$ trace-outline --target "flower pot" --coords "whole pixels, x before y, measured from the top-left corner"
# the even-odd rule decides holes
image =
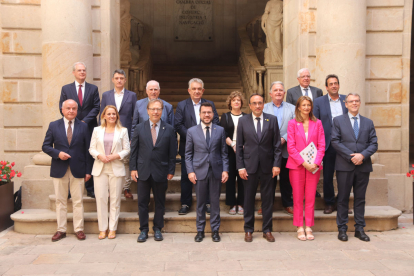
[[[0,182],[0,231],[2,231],[13,225],[13,221],[10,217],[14,212],[14,183],[12,182]]]

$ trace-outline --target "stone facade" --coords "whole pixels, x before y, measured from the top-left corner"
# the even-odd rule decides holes
[[[412,210],[412,184],[404,175],[409,167],[409,96],[411,24],[413,0],[284,0],[283,49],[284,80],[286,87],[297,85],[296,73],[299,68],[310,67],[313,85],[324,89],[324,79],[327,73],[338,73],[341,83],[340,93],[346,94],[351,91],[360,93],[364,102],[362,114],[374,120],[379,138],[379,149],[376,160],[387,180],[388,204],[401,210]],[[120,66],[120,11],[120,0],[72,0],[69,5],[67,0],[0,0],[0,132],[4,135],[0,141],[0,159],[15,161],[17,170],[22,171],[26,166],[33,165],[33,157],[39,153],[48,122],[59,118],[58,101],[61,86],[72,81],[71,67],[74,62],[81,60],[88,65],[88,81],[97,85],[101,94],[111,88],[111,72]],[[214,42],[173,42],[172,0],[131,0],[131,14],[153,28],[153,45],[152,50],[154,63],[187,62],[202,56],[205,62],[237,62],[239,45],[237,28],[263,13],[267,0],[252,1],[242,0],[213,0]],[[22,179],[16,179],[16,188],[21,185]]]

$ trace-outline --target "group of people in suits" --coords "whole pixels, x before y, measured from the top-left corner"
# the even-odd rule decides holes
[[[68,187],[72,198],[74,231],[79,240],[85,239],[83,213],[83,186],[87,191],[87,195],[96,198],[99,232],[99,239],[115,238],[121,206],[121,194],[127,199],[133,198],[130,188],[131,181],[137,182],[139,219],[141,232],[137,241],[144,242],[148,239],[150,193],[152,189],[155,205],[153,225],[154,239],[161,242],[164,222],[166,191],[175,171],[177,148],[177,133],[179,137],[178,153],[181,157],[181,207],[178,213],[183,216],[189,212],[193,202],[193,186],[197,196],[195,242],[201,242],[205,237],[206,213],[210,215],[211,236],[213,241],[220,242],[220,202],[221,184],[226,184],[226,204],[230,206],[230,215],[244,215],[245,242],[253,241],[256,193],[260,182],[261,207],[258,213],[263,216],[262,233],[266,241],[273,242],[273,208],[278,174],[283,208],[287,214],[293,215],[293,223],[297,228],[298,240],[313,240],[314,210],[315,197],[320,196],[316,190],[323,165],[325,213],[330,214],[337,208],[338,239],[346,241],[350,191],[354,189],[355,235],[362,240],[370,241],[364,230],[365,195],[372,166],[370,157],[377,149],[377,139],[372,121],[359,114],[360,98],[358,94],[339,95],[339,78],[335,75],[328,75],[325,82],[328,95],[322,96],[322,90],[311,86],[309,69],[304,68],[298,71],[299,85],[286,92],[281,81],[272,82],[269,93],[272,101],[265,104],[263,95],[253,94],[247,99],[251,114],[242,113],[243,94],[234,90],[227,99],[229,112],[223,114],[220,121],[213,101],[203,99],[204,85],[202,79],[192,78],[188,85],[189,98],[178,103],[175,114],[172,105],[160,99],[160,84],[153,80],[148,82],[146,88],[147,97],[138,101],[135,93],[125,89],[126,75],[123,70],[114,70],[113,77],[114,89],[103,93],[101,102],[97,87],[86,82],[86,65],[80,61],[73,65],[74,83],[63,86],[59,105],[63,118],[51,123],[45,137],[42,149],[52,157],[51,175],[56,192],[57,231],[51,241],[58,241],[66,236]],[[313,162],[306,161],[300,153],[310,145],[314,145],[316,157]],[[338,183],[338,195],[336,199],[333,187],[333,177],[335,169]]]

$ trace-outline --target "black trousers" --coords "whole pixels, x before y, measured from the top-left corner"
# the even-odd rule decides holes
[[[323,160],[323,193],[324,200],[326,205],[334,205],[335,203],[335,195],[333,182],[333,178],[335,170],[336,150],[330,145],[326,151]]]
[[[137,187],[138,195],[138,212],[140,223],[140,231],[149,231],[149,212],[150,192],[152,188],[155,204],[155,211],[153,225],[154,223],[153,230],[161,230],[164,226],[164,220],[165,202],[166,192],[168,185],[167,179],[162,182],[157,182],[153,180],[151,175],[147,180],[143,181],[143,180],[138,179]]]
[[[260,164],[258,170],[256,173],[248,175],[248,180],[243,180],[244,186],[245,195],[244,202],[244,228],[245,232],[254,232],[255,213],[254,215],[255,199],[259,180],[261,184],[260,188],[262,203],[262,213],[263,221],[262,230],[264,233],[272,231],[272,218],[273,210],[274,194],[272,194],[273,190],[274,183],[274,179],[272,178],[272,174],[265,174],[260,171]]]
[[[236,167],[236,156],[234,151],[232,147],[228,147],[229,169],[229,177],[226,183],[226,205],[232,206],[237,205],[244,206],[244,188],[242,180],[239,175],[238,171]],[[237,186],[237,200],[236,197],[236,184]]]
[[[279,182],[281,195],[282,203],[283,207],[293,207],[292,188],[289,178],[289,170],[286,166],[288,158],[282,158],[281,171],[279,175]],[[275,195],[275,192],[277,184],[277,177],[274,178],[273,191],[273,195]]]
[[[349,198],[350,196],[351,188],[353,188],[354,196],[354,209],[355,231],[363,231],[365,226],[366,226],[364,217],[365,209],[365,197],[369,179],[370,172],[360,172],[358,166],[356,166],[356,169],[352,171],[338,171],[336,172],[338,184],[338,194],[337,217],[337,223],[339,231],[347,231],[348,227],[347,225],[348,221]]]
[[[184,156],[182,156],[181,159],[181,204],[184,205],[188,205],[190,208],[192,205],[192,196],[193,188],[194,184],[188,179],[188,174],[186,168],[186,164]],[[208,196],[206,203],[206,204],[210,204],[210,197]]]

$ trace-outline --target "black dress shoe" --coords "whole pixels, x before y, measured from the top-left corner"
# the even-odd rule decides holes
[[[94,192],[87,192],[87,196],[93,198],[95,198],[95,196]]]
[[[183,204],[181,207],[181,208],[178,212],[179,215],[186,215],[189,211],[190,207],[187,205]]]
[[[211,209],[211,208],[210,204],[206,204],[206,213],[210,215]]]
[[[213,231],[212,234],[212,241],[215,242],[220,242],[221,240],[220,236],[218,231]]]
[[[355,237],[356,237],[363,241],[368,242],[370,241],[370,239],[368,235],[366,235],[364,231],[355,231]]]
[[[148,238],[148,232],[146,231],[142,231],[139,236],[137,240],[137,242],[141,242],[139,243],[145,242]]]
[[[348,234],[347,236],[346,231],[339,231],[338,238],[340,241],[348,241]]]
[[[202,231],[198,231],[197,234],[194,239],[196,241],[194,242],[199,242],[203,241],[203,239],[205,236],[204,232]]]
[[[163,239],[163,238],[162,234],[160,230],[155,230],[154,235],[154,240],[157,241],[162,241]]]

